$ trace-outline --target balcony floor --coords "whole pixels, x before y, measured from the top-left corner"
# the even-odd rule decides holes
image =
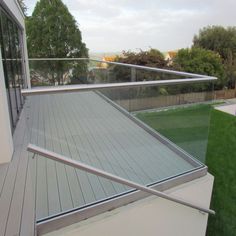
[[[199,166],[195,165],[183,158],[152,135],[97,94],[93,92],[51,95],[44,95],[28,97],[14,135],[15,152],[11,164],[0,165],[0,235],[33,235],[35,218],[38,220],[93,203],[129,191],[127,187],[113,182],[37,156],[27,153],[26,147],[29,142],[80,161],[109,172],[145,185],[164,180],[194,169]]]

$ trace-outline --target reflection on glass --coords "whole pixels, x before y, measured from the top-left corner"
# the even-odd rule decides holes
[[[9,111],[11,119],[12,130],[13,132],[15,127],[21,111],[24,101],[23,97],[21,95],[21,89],[24,88],[24,78],[22,66],[22,58],[20,34],[20,30],[15,22],[11,18],[10,16],[1,9],[0,10],[0,40],[4,71],[6,88],[7,92],[8,98]]]
[[[148,126],[172,142],[197,159],[204,163],[206,154],[210,116],[211,110],[211,102],[213,99],[213,83],[196,83],[198,84],[177,85],[159,86],[145,87],[105,89],[100,90],[100,93],[111,102],[119,109],[124,109],[129,114],[128,116],[134,117]]]

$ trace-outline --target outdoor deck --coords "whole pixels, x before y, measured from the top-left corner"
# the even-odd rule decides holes
[[[26,151],[26,147],[29,142],[88,164],[145,185],[157,182],[176,175],[195,169],[196,166],[187,161],[165,145],[97,94],[93,92],[85,92],[81,93],[33,96],[27,98],[22,114],[14,135],[15,152],[11,164],[0,165],[0,235],[21,235],[25,236],[34,234],[34,220],[39,220],[113,196],[129,190],[127,187],[55,162],[42,157],[34,157]]]

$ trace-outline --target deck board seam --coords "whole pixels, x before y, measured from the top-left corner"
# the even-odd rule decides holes
[[[6,179],[8,172],[9,168],[9,164],[7,164],[6,173],[5,173],[3,182],[1,188],[0,195],[0,199],[3,191],[3,188],[5,184]]]

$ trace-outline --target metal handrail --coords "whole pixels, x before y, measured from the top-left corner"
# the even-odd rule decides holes
[[[47,158],[64,164],[73,167],[90,173],[110,180],[118,183],[123,184],[141,191],[160,197],[171,201],[192,208],[196,209],[202,212],[215,215],[215,211],[195,204],[176,197],[171,196],[167,194],[145,186],[115,175],[96,168],[78,161],[70,159],[64,156],[48,150],[44,149],[32,144],[28,144],[27,150],[35,154],[37,154]]]
[[[90,91],[94,90],[112,88],[131,88],[135,87],[156,86],[172,85],[185,84],[189,84],[202,82],[206,82],[211,80],[215,77],[206,77],[202,78],[191,78],[183,79],[161,80],[149,81],[133,82],[113,83],[95,84],[91,84],[69,85],[63,86],[39,87],[31,89],[23,89],[21,92],[23,96],[27,96],[45,94],[69,93],[74,92]]]
[[[132,68],[141,69],[149,71],[160,72],[164,73],[177,75],[184,76],[194,77],[201,78],[209,78],[209,80],[214,80],[218,79],[216,77],[198,74],[185,72],[159,68],[153,67],[144,66],[131,64],[126,63],[114,62],[107,61],[103,60],[88,58],[30,58],[27,60],[32,61],[91,61],[103,63],[107,63],[107,64],[123,66]]]

